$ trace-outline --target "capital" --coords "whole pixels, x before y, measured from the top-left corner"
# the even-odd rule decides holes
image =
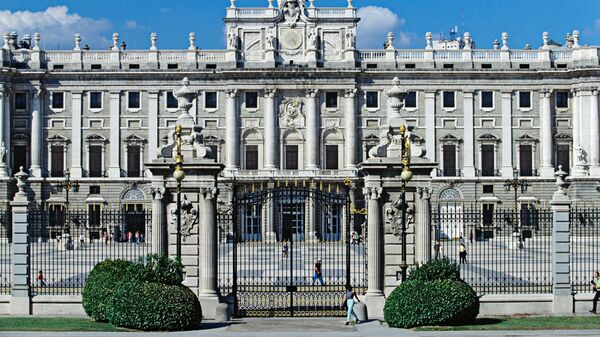
[[[277,89],[273,88],[265,88],[263,91],[264,97],[267,98],[274,98],[277,92]]]
[[[204,187],[200,188],[200,195],[203,199],[207,200],[210,199],[215,199],[218,194],[218,189],[215,187]]]
[[[352,88],[348,89],[345,89],[344,94],[345,97],[348,98],[354,98],[357,92],[357,88]]]
[[[238,89],[227,89],[226,88],[225,93],[228,98],[236,98],[238,91]]]
[[[308,98],[315,98],[318,93],[319,90],[317,89],[306,89],[305,92],[305,96]]]
[[[366,187],[364,188],[363,189],[363,194],[366,195],[369,200],[379,200],[381,197],[383,190],[381,187]]]

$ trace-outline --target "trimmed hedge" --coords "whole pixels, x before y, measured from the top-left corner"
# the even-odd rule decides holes
[[[135,280],[143,282],[161,283],[167,285],[180,285],[183,281],[183,266],[179,258],[170,259],[167,255],[149,254],[144,258],[140,258],[139,262],[131,265],[128,271],[131,280]]]
[[[107,315],[110,323],[117,326],[142,330],[184,330],[196,327],[201,323],[202,314],[200,304],[195,294],[185,286],[177,285],[168,285],[157,283],[133,281],[122,284],[109,300]]]
[[[444,258],[431,260],[424,264],[418,265],[410,269],[407,280],[431,281],[438,280],[453,280],[457,281],[461,280],[460,275],[460,267],[454,262],[447,257],[442,257]]]
[[[90,273],[86,281],[82,294],[82,304],[87,315],[96,321],[101,322],[107,322],[106,311],[106,306],[109,299],[115,290],[125,281],[130,278],[129,270],[133,263],[125,260],[111,260],[109,259],[97,264]]]
[[[479,312],[479,300],[474,290],[467,284],[461,281],[449,280],[422,281],[413,279],[406,281],[394,290],[387,299],[384,308],[384,318],[390,327],[405,328],[428,325],[454,325],[463,324],[474,321]]]

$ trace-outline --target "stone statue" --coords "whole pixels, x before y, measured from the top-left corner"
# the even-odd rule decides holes
[[[586,155],[581,145],[578,145],[575,150],[577,162],[578,164],[583,165],[587,164]]]
[[[6,158],[7,150],[5,146],[4,142],[1,142],[0,147],[0,162],[4,164],[5,162],[6,164]]]
[[[312,27],[314,28],[310,28],[308,34],[308,44],[309,50],[316,50],[318,49],[317,40],[318,36],[316,28]]]
[[[274,40],[275,39],[273,30],[272,29],[268,29],[268,32],[266,38],[266,49],[269,50],[273,50],[275,49]]]
[[[390,207],[386,211],[386,217],[390,222],[392,233],[395,236],[400,237],[402,234],[402,209],[405,208],[405,212],[406,216],[405,221],[405,229],[410,225],[414,223],[414,209],[407,204],[409,203],[403,203],[400,195],[396,200],[391,203]]]
[[[350,28],[346,30],[346,49],[349,50],[354,50],[355,48],[355,44],[356,40],[355,33],[353,28]]]
[[[302,8],[304,5],[303,1],[289,0],[285,2],[284,1],[282,11],[284,15],[286,23],[287,21],[293,29],[296,26],[300,18],[300,15],[302,11]],[[280,6],[282,5],[280,2]]]
[[[293,128],[302,126],[302,110],[303,104],[301,100],[297,98],[287,99],[282,102],[281,117],[281,127],[289,127]]]
[[[231,27],[229,30],[228,35],[228,49],[231,50],[236,50],[238,49],[238,45],[237,41],[238,39],[236,31],[235,33],[235,28]]]

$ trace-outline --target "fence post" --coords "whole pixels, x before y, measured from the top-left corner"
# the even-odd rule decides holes
[[[419,195],[419,199],[416,206],[416,218],[415,227],[416,243],[415,248],[416,250],[415,263],[425,263],[431,260],[432,254],[431,239],[432,241],[431,233],[432,229],[431,214],[431,197],[430,190],[425,187],[419,187],[417,190]]]
[[[565,173],[559,165],[559,170],[555,173],[557,189],[553,196],[551,203],[553,216],[552,247],[552,252],[553,262],[552,266],[553,278],[553,310],[554,314],[566,314],[571,312],[572,308],[572,303],[570,275],[571,271],[570,266],[570,213],[571,201],[567,193],[568,184],[565,182],[566,172]]]
[[[26,180],[28,177],[21,166],[20,171],[16,174],[18,191],[15,195],[11,203],[13,215],[12,216],[12,240],[13,244],[12,251],[12,281],[11,290],[10,315],[31,315],[30,263],[30,251],[28,229],[28,212],[29,202],[27,193],[25,190],[27,186]]]

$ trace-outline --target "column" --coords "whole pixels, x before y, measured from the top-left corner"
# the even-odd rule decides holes
[[[502,121],[502,163],[501,168],[502,176],[507,177],[512,177],[513,173],[513,153],[512,120],[512,91],[501,92],[501,97],[502,101],[501,105]]]
[[[552,162],[553,143],[552,128],[551,94],[551,90],[544,90],[540,93],[542,100],[542,106],[540,126],[541,161],[540,169],[542,177],[552,177],[554,174],[554,170]]]
[[[10,176],[10,172],[11,170],[10,166],[11,160],[11,128],[10,124],[11,120],[11,115],[10,92],[10,86],[4,84],[4,99],[3,106],[4,112],[2,117],[3,123],[3,138],[4,146],[6,150],[6,159],[5,157],[6,169],[7,175]]]
[[[570,229],[570,199],[566,193],[567,185],[564,181],[566,174],[560,175],[557,171],[557,184],[560,188],[555,192],[551,201],[551,206],[553,214],[552,239],[552,258],[553,264],[552,268],[553,274],[553,314],[570,314],[573,308],[572,301],[570,276],[571,272]]]
[[[216,207],[216,200],[218,191],[216,187],[200,187],[199,216],[199,237],[200,243],[198,264],[199,262],[199,292],[198,296],[202,307],[203,315],[208,318],[215,318],[216,307],[219,302],[217,284],[217,255],[218,251],[217,234]]]
[[[237,89],[230,89],[225,92],[227,97],[226,108],[226,170],[239,170],[239,125],[237,111]]]
[[[426,153],[426,157],[430,159],[432,162],[436,162],[436,152],[435,147],[436,143],[435,116],[435,99],[436,91],[425,91],[425,117],[426,133],[425,137]]]
[[[356,103],[355,96],[358,89],[355,88],[345,90],[346,105],[345,126],[345,155],[344,153],[345,161],[345,169],[352,170],[356,170],[358,146],[357,126]]]
[[[464,164],[463,171],[465,177],[475,177],[474,156],[474,119],[473,115],[474,111],[473,102],[473,91],[463,91],[464,103],[464,128],[463,126],[464,144],[463,160]]]
[[[575,89],[572,91],[573,97],[572,122],[573,141],[572,143],[573,165],[572,163],[573,168],[571,171],[573,176],[582,176],[586,175],[585,169],[579,159],[579,151],[581,148],[581,132],[582,134],[581,125],[581,98],[580,94],[579,89]]]
[[[16,174],[18,191],[15,195],[11,203],[12,209],[12,266],[11,270],[12,276],[10,306],[9,311],[11,315],[31,315],[30,271],[30,258],[28,220],[28,213],[29,201],[25,189],[27,186],[26,180],[29,176],[24,172],[20,172]]]
[[[590,175],[596,176],[600,175],[600,125],[598,103],[598,92],[597,88],[593,88],[591,93],[590,100],[591,98],[590,107],[590,165],[591,163],[590,171]]]
[[[40,101],[43,100],[43,88],[35,88],[32,94],[31,141],[31,173],[33,177],[41,177],[42,175],[41,161],[42,153],[42,140],[43,136],[42,125],[42,113]]]
[[[4,102],[8,100],[8,94],[3,91],[0,86],[0,177],[8,177],[7,166],[7,158],[8,150],[4,142],[4,122],[5,122],[4,118],[4,114],[6,113]]]
[[[278,125],[278,119],[276,105],[276,89],[264,89],[264,96],[266,100],[266,105],[264,119],[264,170],[276,170],[278,167],[278,139],[277,135]]]
[[[71,165],[70,173],[72,178],[81,178],[82,176],[82,102],[82,92],[72,92],[72,119],[71,130],[72,134],[71,139],[72,144]]]
[[[383,242],[384,236],[382,218],[381,213],[380,200],[383,190],[379,187],[370,187],[365,189],[364,193],[367,195],[368,201],[367,207],[368,211],[367,225],[368,249],[368,288],[366,296],[383,296]]]
[[[306,117],[306,129],[305,142],[306,146],[304,150],[306,155],[305,158],[306,158],[304,167],[309,170],[315,170],[319,169],[319,143],[320,138],[319,131],[320,130],[319,121],[318,106],[317,108],[318,101],[317,97],[318,91],[317,89],[309,89],[305,91],[306,97],[307,112]]]
[[[120,159],[120,100],[121,92],[111,92],[110,96],[110,161],[108,175],[111,178],[116,178],[121,176]]]
[[[152,239],[152,254],[168,254],[168,238],[167,227],[165,221],[165,210],[163,200],[164,189],[160,188],[153,188],[152,191],[153,196],[152,203]]]
[[[427,263],[431,258],[431,245],[432,241],[431,234],[431,206],[430,202],[431,196],[429,188],[418,188],[419,197],[416,209],[416,219],[415,228],[416,244],[415,248],[416,250],[415,263]]]
[[[149,105],[148,128],[148,160],[151,161],[157,159],[157,155],[159,144],[159,119],[158,115],[159,103],[159,91],[149,92]],[[165,93],[165,100],[166,98],[166,91]]]

